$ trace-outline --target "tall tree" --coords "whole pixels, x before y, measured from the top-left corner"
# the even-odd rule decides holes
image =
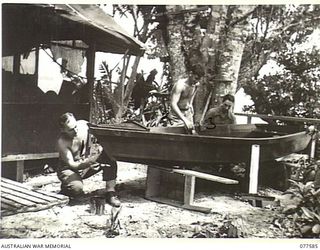
[[[248,21],[256,6],[222,6],[208,6],[205,10],[194,12],[197,6],[167,6],[167,15],[169,20],[167,28],[168,34],[168,50],[170,57],[172,68],[172,80],[176,81],[185,75],[185,70],[187,63],[205,69],[206,73],[202,80],[194,103],[195,109],[195,121],[199,123],[205,108],[205,103],[208,98],[212,98],[212,105],[216,104],[220,101],[219,97],[227,93],[235,94],[237,86],[237,82],[241,60],[250,25]]]
[[[242,85],[248,93],[252,95],[256,105],[256,111],[264,113],[268,111],[260,107],[262,93],[249,90],[251,89],[261,89],[255,87],[260,70],[273,55],[278,55],[285,50],[290,50],[293,45],[303,42],[319,23],[319,5],[288,6],[280,5],[264,5],[248,6],[244,5],[234,6],[230,5],[226,6],[210,6],[205,10],[194,12],[200,6],[166,6],[168,19],[167,32],[167,43],[170,60],[172,76],[173,81],[185,76],[185,68],[187,64],[199,65],[205,69],[206,73],[201,82],[195,101],[195,120],[199,122],[206,106],[207,101],[209,97],[212,105],[217,105],[220,100],[219,96],[229,93],[234,94]],[[310,63],[314,65],[315,58]],[[307,60],[308,56],[303,56]]]
[[[242,86],[247,94],[251,95],[254,105],[246,108],[248,110],[263,114],[268,114],[311,117],[319,117],[319,102],[317,100],[319,95],[320,87],[317,82],[319,78],[320,64],[319,50],[315,48],[307,50],[300,46],[304,46],[307,39],[315,30],[320,28],[320,12],[319,5],[301,5],[297,6],[259,6],[254,16],[254,24],[251,31],[252,37],[247,43],[240,71],[239,86]],[[263,77],[259,77],[260,69],[271,59],[277,63],[281,71]]]

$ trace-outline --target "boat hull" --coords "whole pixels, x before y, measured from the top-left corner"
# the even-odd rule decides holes
[[[136,129],[113,126],[102,126],[90,125],[90,131],[98,140],[109,156],[118,161],[156,165],[169,167],[172,166],[209,166],[215,163],[248,162],[250,161],[252,145],[260,145],[260,161],[269,161],[296,152],[303,150],[307,147],[312,137],[304,131],[299,131],[293,128],[279,126],[257,125],[230,125],[218,126],[213,129],[204,129],[193,135],[185,133],[184,128],[180,127],[173,128],[167,127],[152,128],[148,130],[141,128]]]

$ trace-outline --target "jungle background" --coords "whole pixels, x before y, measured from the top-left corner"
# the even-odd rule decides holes
[[[156,69],[149,72],[137,71],[141,57],[136,57],[131,65],[128,57],[124,63],[125,73],[118,68],[110,69],[104,60],[100,64],[101,81],[96,83],[96,114],[93,115],[98,124],[113,121],[109,118],[121,119],[126,116],[132,116],[151,127],[165,121],[165,116],[169,108],[167,103],[171,87],[179,78],[186,77],[186,67],[194,67],[206,72],[200,82],[194,102],[195,121],[199,122],[205,109],[215,106],[221,101],[220,97],[227,93],[234,94],[242,88],[251,98],[254,104],[245,107],[243,111],[248,111],[260,114],[294,116],[298,117],[319,118],[319,48],[313,41],[320,37],[319,24],[319,5],[264,5],[212,6],[174,5],[170,6],[126,5],[113,5],[113,15],[132,20],[134,36],[148,46],[144,56],[150,59],[159,58],[164,71],[158,73]],[[162,73],[160,82],[155,82],[155,75]],[[127,76],[129,64],[133,70]],[[121,77],[127,80],[122,82]]]

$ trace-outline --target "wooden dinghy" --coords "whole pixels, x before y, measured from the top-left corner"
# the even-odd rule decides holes
[[[260,151],[259,161],[265,161],[271,160],[304,150],[308,145],[311,139],[310,135],[298,127],[280,126],[261,124],[231,125],[219,125],[214,128],[198,128],[197,134],[187,134],[183,127],[162,127],[146,128],[136,123],[125,123],[116,125],[94,125],[90,124],[90,131],[98,140],[110,157],[115,160],[136,163],[149,164],[168,167],[173,166],[209,166],[214,163],[246,162],[250,162],[251,152],[253,145],[259,145]]]

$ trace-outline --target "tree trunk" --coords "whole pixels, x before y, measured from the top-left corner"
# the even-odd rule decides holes
[[[125,112],[127,108],[131,98],[132,92],[134,87],[137,74],[137,70],[141,57],[139,56],[138,55],[135,59],[134,63],[132,67],[132,72],[130,77],[126,86],[126,90],[125,90],[123,106],[124,108],[123,112]]]
[[[205,106],[208,98],[211,98],[211,104],[213,106],[216,95],[217,95],[215,87],[216,83],[212,81],[218,78],[217,74],[218,72],[219,62],[220,40],[223,33],[223,29],[225,28],[225,20],[224,16],[226,16],[227,8],[226,6],[213,6],[212,9],[211,15],[209,19],[207,29],[200,48],[201,52],[204,56],[206,58],[207,64],[202,66],[206,69],[205,78],[198,90],[194,103],[195,116],[194,118],[196,122],[200,122],[201,119],[206,111]],[[212,96],[209,95],[212,90]]]
[[[205,76],[202,80],[194,103],[195,113],[195,122],[199,122],[204,111],[205,104],[211,90],[212,96],[211,107],[220,103],[220,97],[228,93],[232,94],[236,93],[239,70],[246,39],[250,26],[247,20],[255,6],[211,6],[212,9],[205,36],[201,36],[200,27],[196,22],[198,16],[187,12],[179,16],[175,15],[168,15],[169,20],[168,27],[169,38],[168,49],[172,70],[172,77],[173,81],[185,76],[186,71],[185,66],[187,62],[193,65],[200,65],[205,71]],[[190,6],[167,6],[167,11],[176,11],[190,8]]]
[[[182,5],[170,5],[166,7],[168,20],[167,31],[169,39],[167,45],[167,49],[170,59],[171,74],[171,78],[173,83],[177,82],[179,79],[187,77],[186,64],[187,59],[183,51],[187,50],[184,45],[185,41],[185,18],[184,14],[171,14],[174,13],[178,13],[183,10],[190,8],[190,6]]]

